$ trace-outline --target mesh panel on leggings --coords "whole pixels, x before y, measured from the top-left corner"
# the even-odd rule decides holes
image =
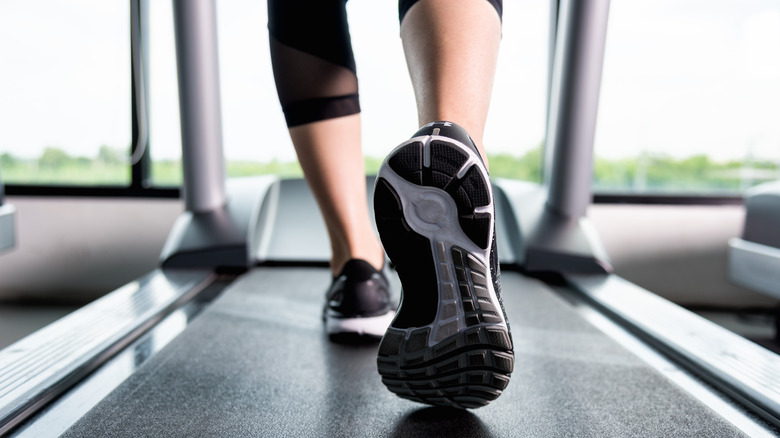
[[[420,0],[399,0],[398,4],[399,14],[399,21],[402,22],[410,8]],[[503,15],[503,0],[487,0],[496,10],[496,11],[501,19]]]
[[[272,62],[277,91],[288,126],[292,126],[359,113],[358,84],[346,15],[345,0],[268,0],[268,8],[270,41]]]

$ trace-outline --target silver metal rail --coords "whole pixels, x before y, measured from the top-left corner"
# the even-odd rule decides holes
[[[186,329],[200,314],[207,302],[202,302],[196,298],[178,308],[104,364],[55,400],[50,403],[14,429],[9,436],[14,438],[60,436],[90,410],[143,366]]]
[[[221,107],[217,40],[216,7],[214,0],[174,0],[174,18],[177,60],[182,143],[183,191],[187,210],[194,213],[210,212],[221,208],[226,204],[225,171],[222,138]]]
[[[157,270],[140,279],[121,288],[0,351],[0,436],[8,431],[38,409],[61,394],[151,327],[182,303],[201,291],[215,279],[214,274],[207,270],[167,271]]]
[[[602,310],[628,327],[641,338],[723,392],[742,403],[774,425],[780,427],[780,356],[753,343],[658,296],[614,275],[604,276],[572,276],[567,276],[569,282]]]
[[[591,187],[594,138],[610,0],[552,0],[550,11],[550,42],[555,46],[549,57],[547,135],[545,155],[545,183],[543,188],[506,180],[493,182],[505,192],[506,206],[502,212],[510,217],[506,229],[513,246],[514,262],[529,272],[592,273],[607,273],[613,270],[604,249],[585,215],[591,200]]]
[[[591,200],[591,184],[594,140],[610,0],[581,1],[577,0],[562,0],[560,4],[555,51],[549,100],[545,178],[545,183],[549,189],[547,204],[552,210],[569,218],[584,217]]]

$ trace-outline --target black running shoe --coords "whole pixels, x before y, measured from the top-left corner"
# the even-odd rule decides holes
[[[384,273],[375,269],[372,265],[363,260],[354,259],[347,262],[338,276],[334,278],[331,285],[326,293],[326,302],[323,314],[326,333],[332,336],[347,335],[354,335],[380,338],[385,332],[390,322],[395,315],[396,306],[393,306],[388,281]]]
[[[464,129],[450,122],[434,122],[423,127],[409,140],[392,151],[379,170],[375,186],[374,205],[377,227],[386,252],[395,265],[402,284],[402,304],[380,344],[377,363],[383,383],[398,396],[423,403],[461,408],[478,408],[497,398],[508,385],[514,362],[513,347],[509,328],[501,300],[499,270],[496,252],[492,190],[487,171],[473,142]]]

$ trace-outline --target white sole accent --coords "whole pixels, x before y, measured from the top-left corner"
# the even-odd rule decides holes
[[[350,333],[381,338],[387,330],[389,326],[396,314],[396,311],[390,311],[385,314],[373,317],[345,318],[335,318],[326,316],[325,321],[325,329],[327,334],[343,334]]]

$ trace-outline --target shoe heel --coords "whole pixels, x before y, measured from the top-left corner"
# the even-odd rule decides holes
[[[395,265],[402,284],[403,296],[397,315],[380,343],[377,365],[384,384],[400,397],[428,404],[465,408],[481,407],[497,398],[508,384],[514,363],[511,337],[499,296],[498,286],[494,284],[490,267],[494,232],[492,191],[486,170],[475,148],[455,139],[440,135],[444,128],[451,129],[456,126],[438,127],[434,124],[425,127],[414,137],[394,150],[380,168],[375,188],[374,203],[376,222],[386,252]]]

